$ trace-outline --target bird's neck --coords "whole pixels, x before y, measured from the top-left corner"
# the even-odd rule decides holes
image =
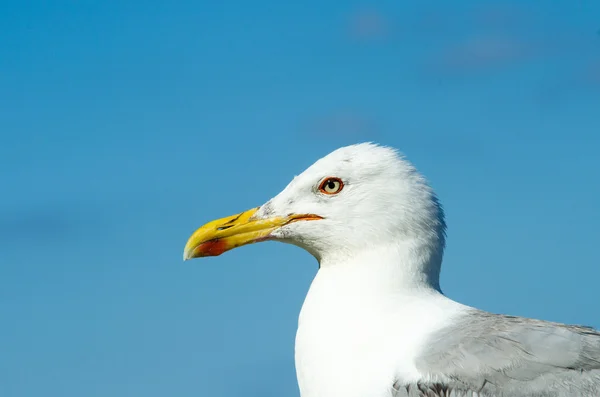
[[[394,244],[384,244],[367,247],[355,252],[322,256],[320,263],[320,272],[335,278],[337,284],[341,289],[345,286],[350,289],[356,291],[400,294],[404,292],[409,293],[420,291],[440,292],[439,277],[443,252],[442,248],[429,241],[415,239],[401,241]]]
[[[347,255],[325,256],[321,259],[321,267],[312,283],[300,313],[296,345],[296,364],[302,395],[311,396],[341,396],[390,395],[392,380],[399,378],[408,381],[419,381],[421,374],[415,365],[415,358],[426,341],[428,333],[422,330],[435,330],[459,310],[459,306],[441,294],[438,281],[439,261],[427,247],[414,242],[393,247],[376,246]]]

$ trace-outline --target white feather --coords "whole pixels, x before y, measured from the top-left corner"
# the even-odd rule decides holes
[[[324,220],[292,223],[273,232],[272,237],[305,248],[319,261],[320,268],[311,286],[300,315],[296,343],[296,367],[302,397],[364,397],[473,395],[501,397],[503,388],[511,391],[510,396],[567,396],[577,391],[580,396],[595,396],[600,384],[600,334],[526,319],[514,320],[481,312],[450,300],[440,292],[439,277],[445,242],[445,225],[443,211],[433,191],[414,167],[393,149],[367,143],[341,148],[319,160],[291,182],[283,191],[260,208],[255,217],[284,216],[291,214],[317,214]],[[339,194],[329,195],[319,192],[318,186],[327,177],[341,178],[345,185]],[[527,361],[523,352],[548,352],[540,345],[549,341],[557,344],[559,360],[550,356]],[[512,371],[506,379],[496,374]],[[528,379],[516,381],[519,372]],[[444,361],[443,369],[436,363]],[[515,343],[500,343],[508,339]]]

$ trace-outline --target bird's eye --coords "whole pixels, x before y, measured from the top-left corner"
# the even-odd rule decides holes
[[[322,193],[330,195],[337,194],[342,190],[344,185],[341,179],[333,177],[329,177],[324,179],[322,183],[320,184],[319,189]]]

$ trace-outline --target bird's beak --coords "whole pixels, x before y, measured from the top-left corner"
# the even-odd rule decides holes
[[[317,215],[309,214],[292,214],[285,217],[275,217],[263,219],[253,217],[260,208],[254,208],[241,213],[209,222],[195,231],[186,243],[183,256],[184,260],[200,257],[211,256],[217,256],[234,248],[253,243],[268,240],[273,231],[290,223],[298,221],[318,220],[323,218]]]

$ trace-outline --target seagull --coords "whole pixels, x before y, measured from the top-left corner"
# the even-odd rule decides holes
[[[439,278],[446,237],[446,226],[443,210],[432,188],[412,164],[394,149],[370,143],[362,143],[337,149],[319,160],[290,182],[283,191],[260,207],[207,223],[192,234],[184,249],[184,260],[217,255],[247,244],[270,240],[293,244],[306,250],[318,261],[319,269],[310,287],[299,316],[295,350],[295,361],[299,388],[302,397],[584,397],[600,397],[600,333],[592,328],[490,313],[458,303],[445,296],[440,287]]]

